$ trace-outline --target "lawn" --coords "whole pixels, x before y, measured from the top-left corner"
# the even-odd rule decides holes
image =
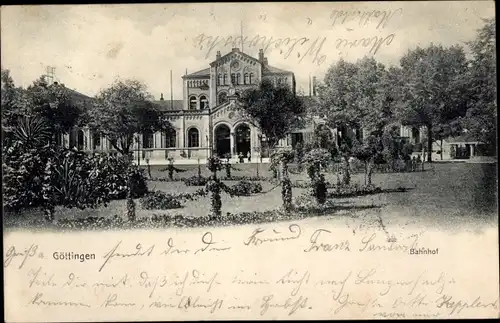
[[[386,192],[360,197],[334,199],[339,210],[355,210],[365,208],[368,213],[371,207],[385,217],[386,222],[403,221],[425,222],[433,225],[446,226],[460,222],[478,221],[492,223],[497,219],[497,187],[496,164],[479,164],[452,163],[448,164],[435,164],[432,170],[412,173],[374,173],[372,182]],[[263,193],[247,197],[231,197],[222,193],[222,213],[230,212],[234,213],[273,210],[281,206],[280,187],[262,180]],[[148,217],[154,214],[162,215],[167,214],[171,215],[180,214],[191,217],[206,216],[209,212],[210,204],[208,196],[184,204],[182,208],[170,210],[145,210],[137,202],[137,217]],[[91,210],[83,210],[59,208],[56,211],[56,218],[73,218],[93,216],[106,217],[117,215],[126,217],[126,204],[124,200],[110,202],[109,206]],[[148,181],[149,189],[159,190],[171,193],[194,192],[200,187],[187,186],[182,182]],[[236,176],[256,176],[256,164],[236,164],[238,170],[231,173]],[[198,173],[198,166],[178,166],[187,171],[174,176],[189,177]],[[19,219],[24,218],[41,217],[41,211],[33,211],[15,216]],[[159,171],[163,166],[152,166],[152,177],[167,177],[167,173]],[[268,165],[260,164],[260,175],[270,177]],[[364,183],[364,174],[353,174],[352,182]],[[304,174],[291,174],[292,180],[308,180]],[[296,197],[308,190],[294,187],[292,196]],[[326,179],[334,184],[337,177],[333,174],[327,174]],[[389,192],[399,187],[408,188],[407,192]],[[202,174],[207,177],[210,173],[202,165]],[[329,215],[335,216],[338,212],[334,208]],[[237,182],[225,181],[229,186]],[[6,225],[11,226],[11,222],[6,218]],[[226,173],[220,172],[221,177]]]

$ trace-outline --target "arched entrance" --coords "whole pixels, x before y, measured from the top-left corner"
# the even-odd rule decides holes
[[[216,152],[219,157],[225,157],[226,155],[231,153],[230,148],[230,130],[228,126],[223,124],[216,126],[214,133],[215,131],[215,148]]]
[[[235,128],[236,146],[236,152],[237,154],[241,153],[243,156],[247,157],[250,152],[251,152],[250,137],[251,132],[249,126],[245,124],[240,124]]]

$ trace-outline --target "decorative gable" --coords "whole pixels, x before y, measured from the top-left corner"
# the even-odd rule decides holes
[[[234,124],[235,122],[240,121],[243,115],[243,111],[240,104],[237,101],[233,100],[215,109],[212,113],[212,118],[213,124],[220,122],[225,122],[230,124]]]

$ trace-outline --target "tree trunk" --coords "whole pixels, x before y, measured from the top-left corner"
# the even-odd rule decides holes
[[[432,146],[433,140],[432,131],[432,127],[431,125],[427,125],[427,135],[428,139],[427,146],[428,153],[427,157],[427,161],[430,163],[432,163]]]
[[[342,181],[343,185],[349,185],[350,183],[350,178],[349,161],[349,157],[343,157],[344,159],[343,172],[343,177]]]
[[[127,170],[128,174],[127,189],[127,217],[129,222],[135,222],[136,218],[136,207],[135,202],[133,199],[133,187],[131,170],[132,162],[132,155],[131,157],[128,151],[124,151],[124,154],[127,161],[128,167],[129,169]]]
[[[372,177],[373,165],[373,161],[369,160],[367,164],[367,184],[368,186],[372,184]]]
[[[443,160],[443,139],[441,139],[440,142],[440,159]]]
[[[283,206],[286,211],[287,211],[291,210],[292,206],[292,189],[290,180],[288,177],[288,167],[286,163],[287,162],[281,162],[281,166],[282,188],[282,196]]]
[[[368,163],[369,162],[365,161],[365,169],[364,180],[365,186],[367,185],[367,181],[368,167]]]

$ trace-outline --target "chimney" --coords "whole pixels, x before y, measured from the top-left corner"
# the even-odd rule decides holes
[[[259,49],[259,60],[262,64],[264,61],[264,54],[263,49]]]
[[[217,51],[216,58],[216,60],[219,60],[221,58],[221,54],[220,51]]]
[[[268,60],[266,56],[263,61],[264,65],[268,65]]]
[[[313,76],[312,86],[313,88],[313,96],[316,96],[316,76]]]
[[[164,100],[163,93],[161,93],[161,97],[160,100],[163,101]]]

